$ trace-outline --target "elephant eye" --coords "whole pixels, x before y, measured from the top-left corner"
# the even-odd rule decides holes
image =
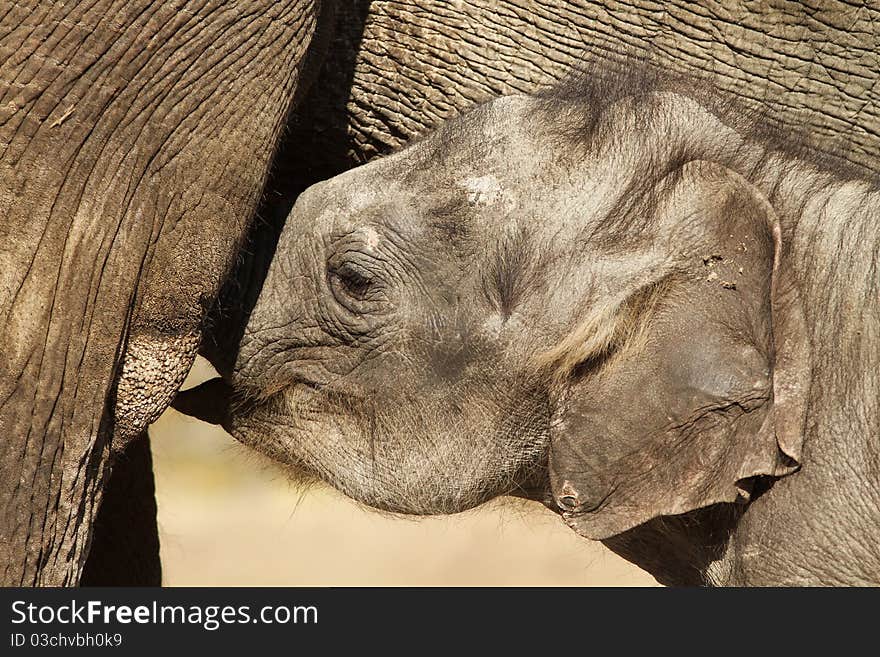
[[[371,273],[364,268],[349,261],[345,261],[335,266],[331,264],[329,268],[329,276],[332,289],[334,294],[340,302],[344,304],[347,298],[359,301],[366,301],[370,298],[375,286],[375,282]]]

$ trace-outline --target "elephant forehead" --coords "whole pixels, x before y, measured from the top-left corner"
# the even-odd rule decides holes
[[[496,206],[508,213],[519,205],[519,196],[516,186],[504,184],[493,174],[467,177],[456,181],[456,185],[464,192],[468,206]]]
[[[361,169],[348,172],[310,188],[301,195],[296,204],[294,223],[306,219],[306,226],[321,233],[330,230],[340,230],[353,228],[371,220],[399,213],[398,206],[404,205],[403,198],[394,179],[378,171],[369,171],[370,164]],[[375,245],[376,236],[364,236]]]
[[[458,181],[458,185],[468,192],[468,201],[471,203],[484,203],[489,202],[502,191],[501,185],[495,176],[490,174],[481,176],[466,178]]]

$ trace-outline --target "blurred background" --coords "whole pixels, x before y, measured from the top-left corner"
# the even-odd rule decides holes
[[[657,586],[653,578],[597,543],[580,538],[540,504],[506,498],[456,516],[411,519],[385,515],[360,505],[320,484],[302,491],[287,481],[283,472],[264,458],[238,444],[223,430],[169,410],[151,428],[164,582],[168,586],[209,585],[353,586],[358,585],[548,585]],[[199,358],[184,388],[215,376],[209,363]]]

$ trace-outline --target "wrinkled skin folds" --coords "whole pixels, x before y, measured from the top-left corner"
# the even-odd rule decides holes
[[[480,107],[398,153],[314,186],[301,196],[289,218],[234,367],[232,412],[221,420],[238,439],[334,484],[354,498],[382,509],[423,514],[457,512],[504,493],[531,496],[558,510],[573,530],[603,541],[667,583],[778,584],[878,582],[877,449],[877,336],[876,230],[869,221],[879,204],[872,182],[771,139],[757,117],[725,104],[707,87],[649,78],[608,87],[589,85],[546,97],[507,96]],[[831,410],[844,394],[857,411],[841,424]],[[841,480],[842,451],[864,455]],[[874,299],[857,315],[843,310],[854,299]],[[815,263],[833,260],[819,284]],[[828,344],[839,344],[844,361],[831,359]],[[815,554],[835,551],[835,559],[817,564]],[[841,240],[860,238],[841,258]],[[809,504],[809,517],[792,511]]]
[[[763,100],[776,108],[788,128],[803,126],[853,163],[871,170],[879,153],[877,85],[871,85],[878,59],[876,7],[831,0],[818,11],[811,4],[718,2],[708,14],[698,3],[626,1],[470,0],[425,5],[414,0],[300,0],[229,2],[214,0],[56,2],[52,0],[17,0],[0,10],[0,303],[0,433],[4,439],[0,470],[0,560],[3,583],[52,585],[101,582],[101,574],[143,573],[133,583],[158,583],[154,502],[130,496],[153,496],[146,428],[167,407],[199,351],[227,377],[232,376],[237,346],[292,200],[308,185],[395,149],[475,104],[499,95],[539,90],[598,52],[614,62],[605,72],[611,79],[630,69],[621,52],[648,48],[660,69],[702,72],[743,98]],[[432,457],[410,457],[415,484],[386,471],[372,493],[381,507],[423,511],[431,505],[455,509],[508,489],[529,496],[566,482],[545,476],[554,452],[546,417],[576,426],[587,416],[584,404],[570,403],[567,417],[541,377],[553,378],[566,360],[526,368],[511,330],[492,332],[517,321],[525,274],[506,281],[501,269],[483,260],[484,292],[501,312],[486,332],[466,295],[459,301],[432,282],[437,298],[398,299],[391,327],[408,315],[405,379],[410,391],[368,400],[338,414],[339,431],[353,424],[365,440],[346,459],[354,476],[340,474],[338,484],[370,478],[357,463],[367,452],[400,461],[399,450],[378,440],[381,435],[407,436],[421,425],[434,425]],[[546,265],[519,258],[535,237],[514,229],[494,257],[530,271]],[[352,345],[375,346],[391,338],[374,323],[365,334],[333,337],[350,352],[336,373],[362,359]],[[441,424],[460,409],[472,417],[486,443],[471,452],[487,455],[478,468],[457,423]],[[853,322],[846,362],[862,362],[871,332]],[[839,403],[835,426],[872,422],[870,414]],[[466,337],[461,352],[431,353],[426,345],[458,334]],[[865,305],[856,291],[835,301],[835,313],[844,318]],[[603,487],[583,482],[571,498],[583,509]],[[442,275],[474,290],[476,282],[447,261]],[[445,362],[446,383],[436,383],[422,362]],[[215,402],[191,410],[222,422],[223,407]],[[243,384],[235,399],[262,397],[261,384]],[[475,402],[471,387],[508,385]],[[861,381],[845,396],[857,399],[876,392]],[[492,185],[483,180],[468,192],[492,198]],[[420,331],[432,302],[441,321]],[[324,456],[315,468],[329,475],[338,468]],[[144,568],[114,570],[138,557],[141,547]],[[283,459],[296,459],[287,439],[278,445]],[[409,248],[437,254],[429,239]],[[413,411],[382,412],[401,401]],[[272,399],[284,416],[285,392]],[[86,563],[90,551],[108,568]],[[827,560],[819,544],[813,561]],[[426,405],[408,403],[421,394]],[[495,454],[496,441],[509,452]]]
[[[119,570],[143,549],[144,567],[130,566],[131,583],[158,584],[158,545],[146,427],[165,409],[187,374],[199,349],[204,317],[232,263],[258,203],[276,142],[300,82],[303,61],[324,4],[316,0],[258,1],[237,5],[215,0],[63,2],[28,0],[3,4],[0,16],[0,285],[0,429],[4,448],[0,462],[0,580],[5,585],[76,585],[96,536],[111,542],[96,548],[109,581],[120,582]],[[135,444],[139,467],[120,466],[124,481],[110,484],[114,461],[125,458]],[[108,516],[96,522],[105,490],[123,497],[108,504]],[[151,524],[151,538],[142,540],[138,523]],[[101,572],[90,567],[86,580],[101,584]]]

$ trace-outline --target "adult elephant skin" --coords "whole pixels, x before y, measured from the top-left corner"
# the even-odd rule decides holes
[[[310,188],[298,200],[286,225],[230,377],[236,401],[223,423],[238,440],[329,482],[364,503],[397,513],[456,513],[508,493],[544,501],[583,537],[600,539],[668,584],[880,585],[880,341],[880,179],[789,140],[713,88],[689,80],[632,74],[607,85],[597,75],[544,96],[505,96],[457,118],[408,148]]]
[[[426,3],[415,0],[352,0],[340,5],[331,43],[313,92],[297,109],[273,167],[273,178],[248,248],[214,313],[203,352],[221,373],[230,373],[242,331],[267,269],[279,232],[298,194],[308,186],[390,152],[472,106],[503,94],[535,92],[584,67],[585,59],[600,59],[606,64],[596,73],[615,77],[625,72],[632,55],[644,58],[661,70],[708,76],[720,87],[747,101],[762,102],[786,130],[808,132],[817,151],[831,153],[870,172],[880,157],[880,86],[875,83],[880,64],[880,8],[871,3],[786,1],[777,3],[743,3],[736,0],[697,3],[681,0],[671,2],[575,0],[455,0]]]
[[[147,438],[130,439],[164,407],[186,370],[204,327],[200,321],[235,253],[239,238],[253,211],[282,117],[314,65],[301,60],[310,40],[322,42],[332,33],[331,4],[299,1],[223,6],[215,2],[113,3],[108,0],[91,4],[19,3],[2,10],[0,140],[3,145],[0,202],[4,214],[0,316],[14,316],[1,334],[4,359],[0,373],[0,429],[6,435],[2,460],[4,517],[0,531],[0,555],[6,583],[76,583],[90,544],[91,527],[105,487],[121,499],[103,506],[106,519],[92,547],[91,582],[120,564],[117,551],[147,545],[155,552],[155,526],[132,531],[130,515],[149,516],[154,510]],[[282,224],[295,197],[305,186],[390,150],[471,105],[501,93],[532,90],[554,80],[589,51],[611,53],[650,46],[673,67],[714,71],[721,82],[752,98],[770,97],[776,106],[806,108],[788,124],[805,123],[835,141],[851,161],[865,164],[877,153],[876,88],[862,83],[876,63],[876,9],[832,1],[819,11],[801,3],[749,10],[726,0],[704,10],[690,4],[514,1],[436,2],[427,12],[414,2],[353,0],[340,4],[331,51],[307,104],[296,114],[273,169],[276,175],[259,214],[270,220],[258,224],[239,267],[209,319],[202,350],[223,373],[231,371],[235,350]],[[151,370],[161,360],[162,380],[143,384],[137,370]],[[128,452],[109,482],[110,443],[115,453]],[[141,582],[156,580],[159,563],[152,559]],[[113,581],[131,582],[128,565]],[[116,381],[125,361],[132,376]]]
[[[300,112],[295,141],[309,153],[309,168],[333,173],[386,153],[475,104],[503,94],[533,92],[580,68],[585,58],[601,58],[609,75],[621,74],[632,54],[647,53],[661,69],[711,77],[716,85],[746,100],[764,101],[779,110],[779,118],[787,128],[806,127],[815,145],[872,170],[880,154],[880,94],[875,75],[880,65],[880,9],[872,3],[782,1],[777,3],[705,2],[607,2],[584,0],[462,0],[433,3],[429,12],[416,0],[355,0],[342,6],[331,48],[335,56],[324,61],[319,86],[322,92],[311,97]]]
[[[199,346],[202,323],[256,208],[279,133],[311,66],[307,51],[316,49],[333,4],[316,0],[225,2],[212,0],[138,1],[96,0],[92,2],[13,2],[0,5],[0,355],[0,571],[4,585],[70,585],[85,580],[91,583],[157,584],[160,576],[149,448],[144,430],[166,407],[190,368]],[[105,489],[111,494],[95,523]],[[98,563],[85,566],[90,551]]]

